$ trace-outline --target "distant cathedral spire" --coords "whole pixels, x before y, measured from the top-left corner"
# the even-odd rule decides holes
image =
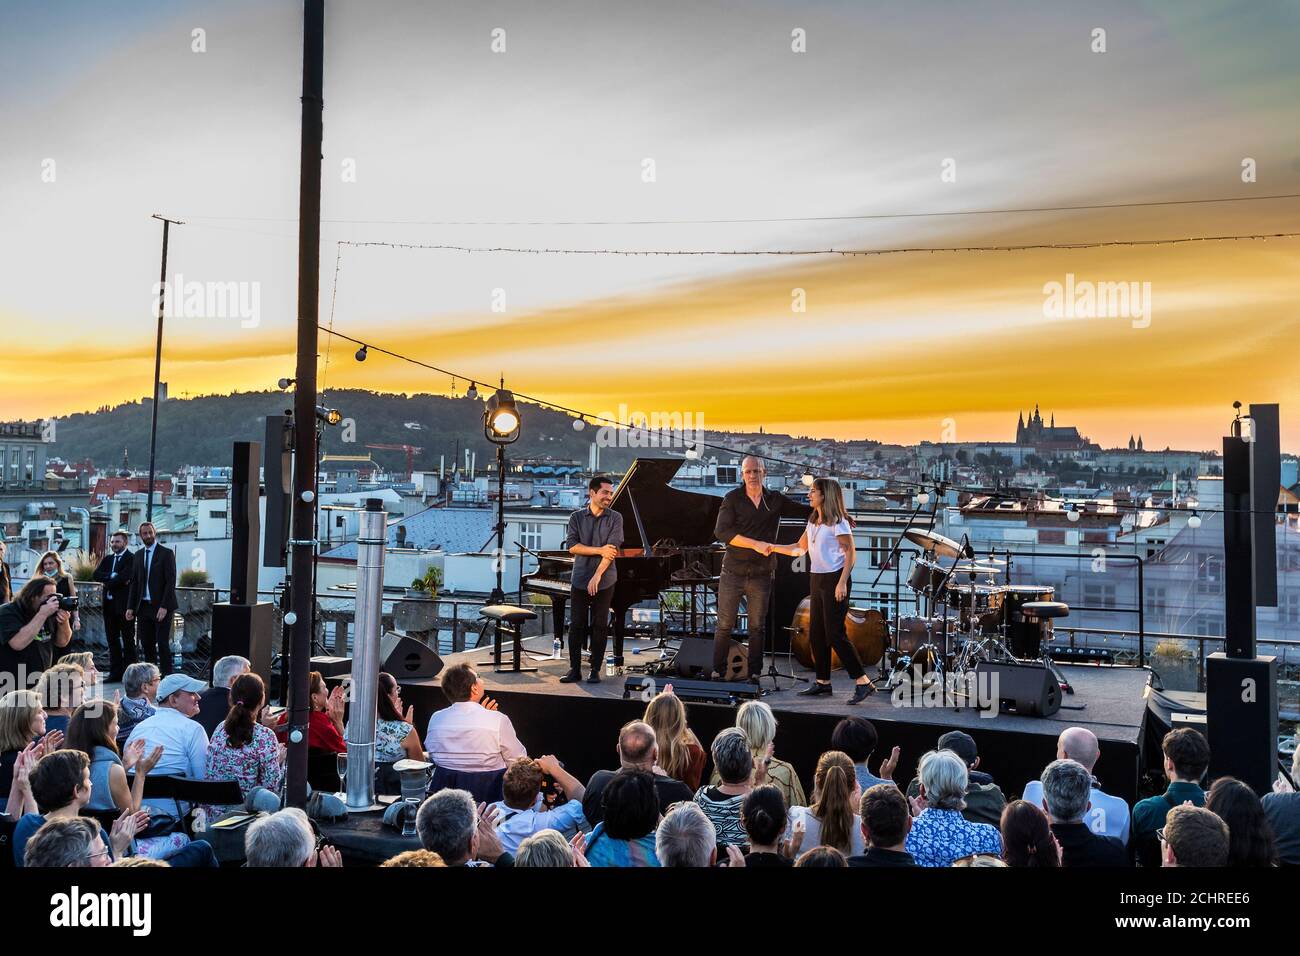
[[[118,477],[129,477],[131,473],[129,464],[127,448],[124,447],[123,452],[122,466]]]

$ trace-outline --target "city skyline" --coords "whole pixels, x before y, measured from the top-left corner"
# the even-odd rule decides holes
[[[328,5],[320,320],[342,332],[464,374],[596,413],[619,406],[703,415],[708,426],[898,441],[1006,440],[1015,415],[1037,401],[1105,447],[1121,447],[1138,421],[1150,448],[1216,449],[1235,401],[1281,403],[1283,448],[1300,448],[1299,383],[1293,369],[1300,240],[1284,240],[872,257],[594,256],[338,247],[340,241],[558,249],[679,250],[864,249],[1100,242],[1294,231],[1298,200],[1256,201],[1300,192],[1294,137],[1300,71],[1279,25],[1300,18],[1287,3],[1100,3],[1083,12],[1000,3],[923,19],[889,6],[811,3],[796,13],[758,4],[742,25],[722,12],[669,3],[650,10],[615,5],[599,16],[572,4],[441,10],[398,0],[374,5]],[[0,254],[11,267],[0,295],[0,322],[31,333],[0,359],[0,419],[48,417],[138,398],[150,393],[160,226],[151,212],[187,220],[171,231],[169,277],[256,290],[257,321],[211,315],[168,319],[162,374],[174,395],[265,389],[293,371],[301,7],[290,0],[222,3],[192,0],[107,11],[92,3],[7,5],[0,40],[13,92],[0,107],[10,147],[0,159]],[[443,392],[450,381],[374,354],[364,365],[321,336],[323,386]],[[1048,287],[1080,281],[1150,288],[1148,315],[1049,316]],[[1064,211],[1063,206],[1197,200],[1197,204]],[[806,31],[806,53],[792,51],[792,30]],[[1093,52],[1096,28],[1106,29],[1107,52]],[[492,52],[494,29],[506,30],[504,51]]]

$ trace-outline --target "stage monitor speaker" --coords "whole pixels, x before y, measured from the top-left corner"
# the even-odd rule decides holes
[[[1060,684],[1045,665],[1016,663],[980,662],[976,667],[977,688],[981,698],[987,693],[997,697],[1000,712],[1028,716],[1052,716],[1060,710],[1062,695]],[[989,691],[984,691],[983,683],[989,681]]]
[[[275,605],[269,602],[253,604],[235,604],[219,601],[212,606],[211,664],[228,655],[237,655],[250,660],[252,672],[258,674],[269,687],[271,683],[271,666]]]
[[[421,640],[393,632],[386,632],[381,638],[380,653],[381,669],[399,680],[406,679],[428,679],[436,677],[444,667],[444,662],[436,652]]]
[[[261,445],[257,442],[234,442],[230,516],[232,532],[231,555],[231,591],[230,604],[247,605],[256,603],[259,565],[258,544],[260,537],[260,507],[259,484]]]
[[[708,679],[712,672],[713,664],[713,640],[699,638],[683,638],[670,667],[681,677]],[[731,640],[727,655],[726,669],[722,679],[731,681],[744,680],[748,677],[748,664],[746,647],[735,640]]]
[[[313,656],[310,660],[310,670],[320,673],[323,678],[330,678],[350,675],[352,668],[352,657],[324,656]]]
[[[263,545],[263,566],[268,567],[285,567],[290,526],[292,486],[292,417],[287,415],[268,415],[266,419],[264,480],[266,495],[265,535]]]

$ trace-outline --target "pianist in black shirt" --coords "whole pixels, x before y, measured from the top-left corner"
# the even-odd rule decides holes
[[[757,684],[761,674],[767,626],[767,613],[776,563],[773,551],[781,516],[806,517],[810,509],[764,486],[765,468],[761,460],[751,456],[742,461],[743,484],[723,497],[715,526],[715,538],[726,546],[719,582],[713,666],[715,677],[724,676],[730,643],[738,615],[741,597],[745,599],[748,623],[748,672],[750,682]]]
[[[624,541],[623,516],[610,508],[613,496],[613,483],[608,477],[594,476],[589,483],[589,504],[569,516],[565,546],[575,557],[572,574],[570,599],[571,615],[569,646],[570,669],[560,680],[565,683],[580,681],[583,644],[590,639],[590,668],[589,683],[598,683],[606,646],[610,608],[617,576],[614,558]]]

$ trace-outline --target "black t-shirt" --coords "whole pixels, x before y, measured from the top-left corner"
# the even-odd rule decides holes
[[[587,786],[582,800],[584,816],[592,826],[603,820],[602,798],[604,789],[615,776],[616,771],[600,770],[593,775]],[[673,804],[692,801],[694,794],[684,783],[675,779],[654,773],[653,777],[661,814],[665,814]]]
[[[45,626],[37,638],[20,651],[15,651],[8,642],[36,615],[28,613],[18,602],[11,602],[0,606],[0,673],[10,675],[7,681],[9,687],[22,689],[34,685],[38,673],[50,667],[56,652],[52,636],[53,614],[48,618]],[[19,681],[20,672],[24,682]]]
[[[793,861],[789,858],[776,853],[766,852],[751,852],[744,855],[746,868],[759,867],[788,867],[793,865]]]
[[[195,717],[203,726],[210,739],[218,726],[224,722],[230,710],[229,697],[229,689],[224,687],[213,687],[203,691],[200,695],[199,709]]]

